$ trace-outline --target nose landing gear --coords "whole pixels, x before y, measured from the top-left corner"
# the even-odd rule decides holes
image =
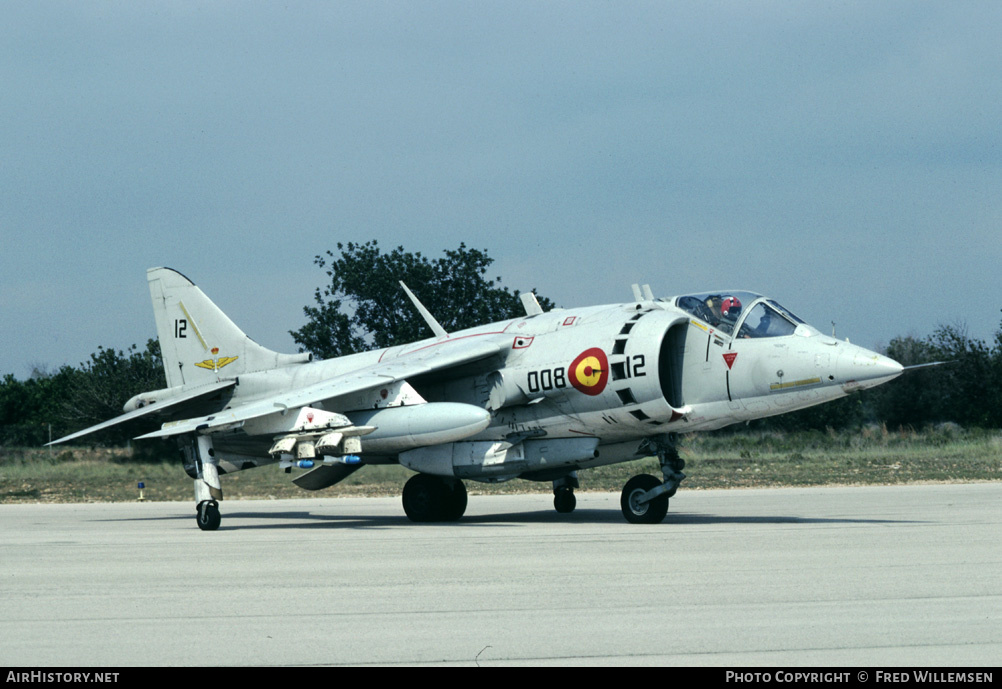
[[[666,515],[669,503],[669,496],[663,492],[653,497],[655,491],[663,486],[662,482],[652,475],[644,474],[632,477],[623,488],[621,495],[621,508],[624,516],[630,523],[641,524],[651,524],[660,523]]]
[[[666,516],[670,499],[676,492],[685,475],[682,471],[686,462],[678,454],[676,446],[677,435],[673,433],[652,438],[650,442],[657,454],[664,479],[663,483],[654,476],[646,474],[635,476],[626,483],[621,494],[621,509],[625,518],[631,523],[646,524],[660,523]]]

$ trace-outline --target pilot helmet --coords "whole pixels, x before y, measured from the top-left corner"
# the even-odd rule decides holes
[[[721,314],[725,317],[732,319],[736,319],[741,314],[742,305],[739,299],[733,296],[729,296],[724,298],[721,304]]]

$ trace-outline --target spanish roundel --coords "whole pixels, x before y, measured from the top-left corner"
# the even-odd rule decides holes
[[[590,348],[576,357],[568,369],[568,375],[571,385],[582,393],[593,396],[599,395],[605,389],[609,376],[609,368],[607,356],[601,348]]]

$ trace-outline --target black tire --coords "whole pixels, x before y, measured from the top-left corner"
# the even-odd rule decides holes
[[[624,516],[628,522],[638,524],[653,524],[660,523],[667,514],[669,499],[667,495],[663,495],[643,505],[637,504],[635,501],[638,496],[661,485],[661,481],[650,475],[639,475],[630,479],[624,487],[621,496],[621,508]]]
[[[572,488],[563,487],[557,489],[554,494],[554,508],[559,513],[565,514],[573,512],[576,507],[576,498]]]
[[[448,504],[449,492],[444,482],[438,477],[425,474],[417,474],[409,479],[403,488],[402,499],[403,507],[407,516],[411,521],[421,523],[445,520],[447,510],[443,508]]]
[[[215,501],[204,501],[197,506],[196,511],[196,520],[200,529],[204,531],[214,531],[221,525],[221,516],[218,505]]]
[[[468,497],[465,486],[461,480],[455,479],[442,479],[445,488],[446,500],[442,505],[444,513],[442,517],[444,521],[458,521],[463,515],[468,504]]]

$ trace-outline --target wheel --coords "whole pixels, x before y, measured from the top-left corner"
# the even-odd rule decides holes
[[[416,522],[455,521],[462,517],[468,504],[468,496],[464,484],[459,480],[422,474],[410,478],[405,485],[402,497],[404,510],[410,520]]]
[[[218,505],[215,501],[204,501],[196,507],[196,520],[200,529],[204,531],[215,531],[220,525],[221,521],[221,517]]]
[[[445,490],[446,498],[442,505],[443,511],[442,519],[445,521],[457,521],[464,515],[468,502],[468,494],[462,481],[457,479],[442,479]]]
[[[435,477],[424,474],[417,474],[409,479],[405,484],[402,495],[403,508],[408,518],[414,522],[426,522],[435,521],[437,511],[444,495],[443,485]]]
[[[419,522],[452,521],[459,519],[465,511],[467,500],[466,490],[461,481],[456,480],[454,485],[447,479],[426,474],[419,474],[410,478],[405,485],[402,496],[404,510],[410,521]]]
[[[573,512],[576,506],[576,498],[572,489],[568,487],[557,488],[554,494],[554,506],[557,512],[565,514]]]
[[[621,508],[624,516],[630,523],[647,524],[653,524],[660,523],[667,514],[669,500],[667,495],[662,495],[647,503],[642,504],[637,501],[644,493],[661,485],[661,481],[650,475],[639,475],[630,479],[625,485],[621,495]]]

